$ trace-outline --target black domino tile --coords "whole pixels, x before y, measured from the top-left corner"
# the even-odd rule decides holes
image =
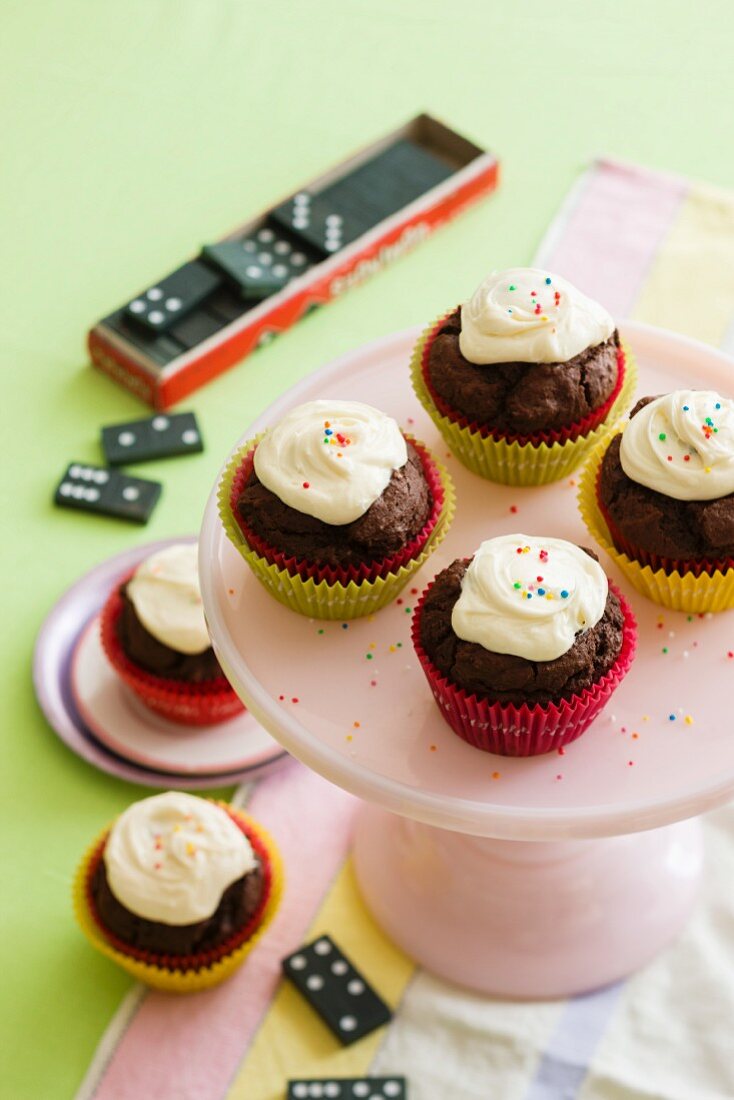
[[[407,1100],[407,1083],[405,1077],[395,1075],[378,1077],[346,1078],[327,1077],[323,1078],[293,1079],[288,1082],[287,1100]]]
[[[204,309],[200,308],[170,328],[169,334],[188,350],[195,347],[222,329],[225,324],[219,316],[215,316]]]
[[[183,265],[172,273],[148,288],[129,302],[125,308],[125,315],[130,322],[156,334],[171,331],[176,323],[190,314],[218,289],[222,282],[222,276],[200,261],[194,260]]]
[[[345,1045],[351,1044],[389,1021],[392,1015],[386,1003],[381,999],[363,976],[327,934],[282,960],[283,972],[317,1012],[339,1040]]]
[[[147,522],[161,495],[162,487],[159,482],[127,476],[116,470],[99,467],[84,463],[71,463],[55,490],[54,503],[58,506],[83,511],[93,514],[101,514],[143,524]]]
[[[235,291],[246,301],[257,302],[280,291],[294,279],[303,274],[323,256],[305,248],[303,241],[296,241],[275,224],[262,226],[239,238],[205,246],[202,252],[202,259],[220,272]]]
[[[203,451],[203,441],[194,413],[158,414],[152,417],[103,427],[101,431],[101,441],[107,464],[115,466],[189,454]]]

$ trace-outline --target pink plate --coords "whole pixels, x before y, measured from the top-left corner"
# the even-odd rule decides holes
[[[119,756],[150,769],[175,775],[205,776],[214,777],[261,765],[272,758],[275,742],[247,711],[225,722],[205,727],[188,727],[168,721],[148,708],[123,684],[106,657],[100,640],[100,617],[96,615],[80,636],[72,658],[71,687],[75,703],[86,725],[100,742]]]
[[[250,780],[270,766],[286,757],[285,751],[272,740],[267,755],[257,751],[244,768],[210,775],[195,775],[188,771],[177,774],[144,766],[126,759],[99,742],[79,713],[71,689],[71,664],[76,645],[91,619],[96,617],[115,579],[130,571],[146,556],[176,540],[162,541],[132,548],[110,558],[93,568],[66,591],[49,613],[39,631],[33,656],[33,681],[39,704],[51,728],[74,753],[101,771],[137,784],[157,788],[204,789],[223,784],[234,784]],[[268,736],[261,730],[258,737]]]
[[[268,595],[224,535],[213,494],[207,506],[200,542],[202,591],[216,651],[231,681],[262,724],[291,752],[333,782],[384,808],[430,824],[482,836],[519,840],[543,840],[614,835],[668,824],[725,802],[734,790],[734,734],[729,701],[734,685],[734,617],[729,613],[706,619],[665,611],[632,591],[607,560],[603,562],[629,599],[639,620],[639,650],[635,664],[604,714],[564,754],[524,759],[501,758],[475,750],[451,733],[435,705],[410,644],[410,617],[418,590],[454,558],[470,554],[484,538],[503,533],[551,534],[589,545],[591,540],[578,514],[574,479],[540,488],[518,489],[492,484],[468,472],[451,456],[412,393],[407,364],[417,332],[409,331],[376,341],[312,375],[282,397],[243,433],[243,442],[277,420],[293,405],[315,398],[359,399],[381,406],[446,461],[457,487],[457,513],[452,531],[402,597],[373,618],[346,624],[310,621],[286,609]],[[623,331],[640,364],[640,395],[693,385],[732,391],[733,364],[729,358],[703,345],[647,326],[627,323]],[[247,629],[253,619],[260,624],[257,633]]]

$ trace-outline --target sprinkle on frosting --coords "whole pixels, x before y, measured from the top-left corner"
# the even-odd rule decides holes
[[[130,911],[145,919],[177,926],[195,923],[212,917],[226,888],[256,867],[256,859],[249,841],[221,807],[204,799],[178,792],[167,792],[134,803],[120,816],[111,829],[104,851],[105,869],[112,894]]]
[[[127,585],[127,594],[139,619],[147,631],[161,643],[182,654],[196,654],[204,652],[211,644],[205,620],[198,575],[198,553],[196,544],[176,544],[158,551],[143,561]]]
[[[292,508],[332,525],[348,524],[363,515],[386,489],[394,471],[405,465],[408,456],[406,443],[396,421],[371,406],[358,402],[320,400],[307,403],[291,410],[280,423],[268,432],[257,446],[254,458],[255,470],[260,481],[282,501]]]
[[[461,309],[462,326],[459,340],[461,352],[468,361],[480,365],[509,362],[561,363],[608,339],[614,331],[613,319],[602,306],[587,297],[561,277],[533,268],[515,268],[490,274]]]
[[[493,652],[515,655],[530,660],[554,660],[571,648],[578,633],[594,626],[603,616],[608,590],[607,579],[599,563],[574,544],[558,539],[538,538],[521,535],[507,535],[484,541],[478,549],[463,578],[461,594],[452,611],[452,628],[459,638],[476,643]]]
[[[678,500],[711,500],[734,492],[734,401],[723,397],[714,391],[679,390],[651,401],[631,418],[621,439],[620,460],[625,474],[633,481]]]

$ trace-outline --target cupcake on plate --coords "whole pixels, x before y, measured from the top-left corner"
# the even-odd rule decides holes
[[[181,993],[217,985],[240,965],[276,909],[282,888],[279,858],[273,844],[261,828],[232,806],[177,792],[166,792],[132,804],[98,839],[83,858],[75,877],[74,900],[77,921],[93,945],[137,978],[158,988]]]
[[[528,756],[549,752],[579,737],[598,715],[630,667],[636,644],[636,623],[624,597],[608,580],[593,552],[563,540],[514,534],[485,540],[471,559],[453,561],[425,590],[413,616],[412,641],[436,701],[452,730],[475,747],[503,755]]]
[[[608,432],[629,404],[635,381],[634,364],[608,312],[561,277],[536,268],[513,268],[489,274],[467,303],[444,316],[423,333],[415,349],[411,367],[414,390],[455,455],[472,471],[488,479],[514,485],[531,485],[554,481],[572,472],[599,438]]]
[[[453,487],[447,473],[422,443],[402,433],[396,421],[370,405],[351,401],[317,400],[295,407],[269,431],[245,444],[230,460],[219,486],[220,514],[228,536],[265,587],[283,604],[307,616],[328,619],[356,618],[374,612],[394,598],[444,537],[453,515]]]
[[[693,612],[723,610],[734,606],[734,401],[711,391],[683,389],[657,397],[645,397],[637,403],[624,430],[593,452],[580,487],[580,507],[591,532],[640,592],[671,608]]]
[[[229,719],[242,711],[243,706],[224,675],[212,648],[205,620],[199,585],[196,544],[183,543],[169,546],[150,555],[130,574],[115,586],[102,611],[101,632],[103,647],[112,666],[124,682],[150,709],[173,721],[189,725],[208,725]]]

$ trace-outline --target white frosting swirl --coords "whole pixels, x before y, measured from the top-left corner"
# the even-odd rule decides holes
[[[142,562],[127,585],[127,594],[133,605],[138,617],[147,631],[161,643],[183,654],[198,654],[208,649],[211,644],[205,620],[199,583],[197,546],[193,544],[176,544],[155,553]]]
[[[622,436],[620,451],[620,461],[625,474],[633,481],[678,500],[710,500],[734,493],[734,400],[722,397],[714,391],[679,390],[658,398],[646,405],[631,418]]]
[[[103,857],[109,886],[115,897],[130,911],[145,919],[178,926],[199,922],[213,915],[226,888],[256,867],[256,859],[249,841],[221,807],[204,799],[178,792],[167,792],[134,803],[114,823],[107,840]]]
[[[265,435],[256,448],[254,459],[255,470],[260,481],[288,506],[331,525],[345,525],[361,517],[385,490],[395,470],[401,468],[407,461],[407,446],[396,421],[371,406],[359,402],[316,400],[296,407]]]
[[[574,644],[577,633],[592,628],[603,616],[608,592],[608,580],[599,563],[577,546],[564,540],[512,534],[483,541],[463,577],[461,594],[452,611],[452,627],[458,637],[497,653],[510,654],[534,661],[548,661],[560,657]]]
[[[509,362],[561,363],[608,339],[614,331],[614,323],[607,311],[560,276],[536,268],[513,268],[489,274],[461,310],[460,350],[468,361],[481,365]]]

